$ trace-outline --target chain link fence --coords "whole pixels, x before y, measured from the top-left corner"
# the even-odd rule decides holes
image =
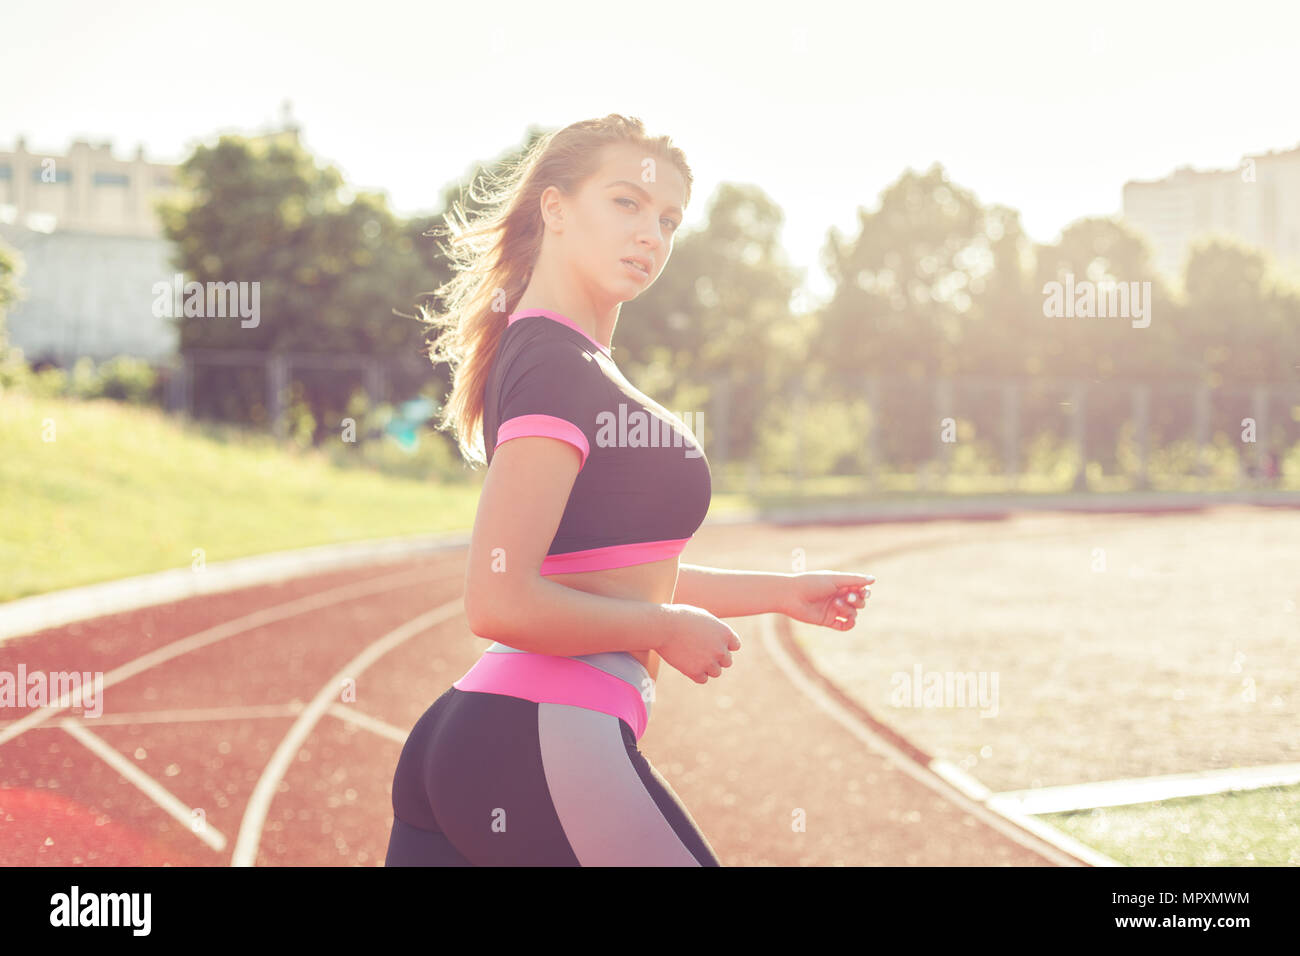
[[[1300,487],[1300,383],[1267,383],[1218,387],[1183,382],[1122,382],[964,377],[920,381],[900,376],[865,375],[856,396],[836,402],[812,399],[806,386],[775,406],[772,421],[756,426],[769,432],[765,440],[733,434],[734,401],[725,382],[715,383],[703,441],[715,474],[722,473],[728,490],[756,491],[763,478],[782,476],[796,492],[810,480],[832,475],[860,479],[860,489],[867,494],[896,488],[937,489],[954,474],[987,479],[987,485],[1025,491],[1025,482],[1054,473],[1059,490],[1142,490],[1192,478],[1221,486]],[[733,460],[731,448],[758,446],[744,461]]]
[[[827,477],[848,481],[859,493],[941,489],[956,475],[1012,490],[1029,490],[1027,482],[1050,480],[1057,490],[1141,490],[1191,479],[1221,487],[1300,487],[1300,382],[1221,386],[1182,382],[1130,382],[962,377],[923,380],[891,375],[863,375],[856,393],[845,400],[820,397],[805,383],[785,400],[765,405],[774,410],[768,418],[747,416],[747,434],[740,434],[732,386],[725,379],[712,383],[708,406],[686,419],[703,443],[713,471],[715,492],[757,492],[774,478],[800,494]],[[415,399],[437,379],[427,360],[411,356],[388,357],[196,348],[157,368],[166,409],[186,417],[253,420],[281,440],[288,435],[290,402],[315,398],[315,407],[330,407],[321,396],[363,391],[371,407]]]

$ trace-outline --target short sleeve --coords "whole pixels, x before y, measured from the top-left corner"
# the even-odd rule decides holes
[[[593,366],[593,359],[575,344],[564,341],[533,341],[509,363],[502,378],[497,434],[494,449],[514,438],[529,436],[553,437],[573,445],[581,454],[580,472],[590,453],[588,433],[595,428],[593,389],[598,386],[599,370]]]

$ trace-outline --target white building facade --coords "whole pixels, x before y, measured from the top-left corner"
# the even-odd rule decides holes
[[[50,361],[67,366],[84,355],[99,361],[121,354],[161,362],[176,352],[179,336],[173,322],[152,315],[153,284],[172,275],[171,244],[163,236],[154,203],[177,193],[176,166],[146,161],[141,146],[132,160],[116,160],[109,145],[76,140],[66,154],[29,151],[21,137],[12,151],[0,151],[0,240],[18,250],[23,260],[22,299],[11,308],[6,322],[10,344],[22,349],[29,362]]]
[[[1237,169],[1198,171],[1185,166],[1159,181],[1130,181],[1123,186],[1123,218],[1152,242],[1156,266],[1169,277],[1181,280],[1192,244],[1214,235],[1227,236],[1268,251],[1285,271],[1300,271],[1300,147],[1289,150],[1245,157]]]

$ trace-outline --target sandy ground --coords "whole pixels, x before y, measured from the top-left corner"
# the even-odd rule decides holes
[[[845,570],[865,570],[877,576],[869,608],[846,634],[796,624],[796,636],[819,669],[875,715],[936,756],[952,761],[995,791],[1300,760],[1300,511],[1224,506],[1207,512],[1154,515],[1027,514],[996,522],[883,525],[855,532],[865,553],[895,549]],[[974,694],[957,697],[958,674],[972,674]],[[920,687],[920,699],[903,693]]]

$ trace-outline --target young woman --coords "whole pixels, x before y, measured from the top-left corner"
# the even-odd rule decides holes
[[[419,718],[401,752],[392,787],[394,819],[385,865],[720,865],[719,859],[675,792],[637,748],[649,720],[660,659],[700,684],[719,676],[741,645],[735,631],[718,618],[778,611],[807,622],[848,630],[869,594],[870,575],[817,572],[784,575],[679,567],[678,555],[704,519],[712,493],[709,466],[698,441],[683,423],[630,384],[613,360],[611,342],[622,303],[643,293],[663,270],[689,198],[692,176],[683,154],[667,137],[650,138],[639,121],[615,115],[570,126],[538,140],[475,225],[453,223],[456,276],[446,287],[448,312],[425,321],[447,328],[429,355],[457,369],[443,421],[454,423],[463,456],[488,466],[469,549],[464,603],[470,630],[496,643]],[[484,458],[471,441],[481,421]]]

